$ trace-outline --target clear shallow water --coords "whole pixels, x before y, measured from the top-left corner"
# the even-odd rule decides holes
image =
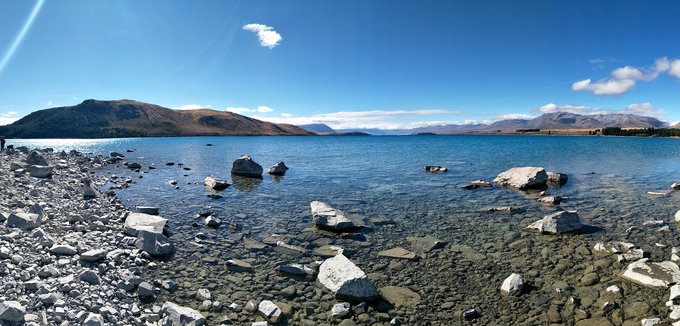
[[[478,323],[519,324],[575,323],[582,309],[590,317],[604,316],[616,324],[645,317],[666,317],[665,292],[641,288],[616,277],[622,267],[611,257],[600,258],[588,252],[598,240],[628,240],[643,248],[656,260],[667,260],[678,239],[672,215],[680,206],[680,194],[660,198],[647,195],[647,191],[668,190],[671,183],[680,180],[680,139],[536,136],[444,136],[374,137],[215,137],[50,141],[8,141],[12,144],[107,154],[113,150],[127,155],[126,161],[141,163],[143,173],[135,173],[121,166],[109,166],[100,174],[134,177],[132,187],[117,192],[124,204],[131,208],[138,204],[160,206],[162,215],[170,220],[177,254],[152,272],[151,278],[176,280],[181,290],[166,297],[196,307],[200,304],[191,297],[199,287],[207,287],[224,303],[271,299],[292,305],[296,311],[289,324],[327,322],[326,315],[335,300],[317,290],[313,282],[289,279],[277,274],[273,268],[282,263],[308,263],[320,258],[310,252],[322,244],[338,244],[352,252],[351,257],[379,287],[390,285],[408,286],[421,295],[422,303],[416,307],[398,307],[388,312],[390,317],[399,316],[408,324],[447,324],[458,319],[455,313],[475,306],[483,314]],[[514,166],[540,166],[570,175],[568,185],[550,192],[567,198],[561,207],[578,210],[589,229],[584,235],[560,237],[541,236],[523,230],[529,223],[556,209],[537,204],[531,195],[500,188],[464,190],[458,186],[475,179],[492,180],[497,174]],[[309,201],[322,200],[336,207],[364,216],[370,228],[353,237],[337,237],[310,230]],[[402,261],[376,256],[379,251],[397,246],[410,247],[407,236],[433,235],[450,244],[445,248],[422,255],[418,261]],[[281,160],[291,168],[283,178],[266,176],[261,180],[230,178],[231,162],[246,152],[266,169]],[[287,242],[309,249],[305,255],[294,256],[274,250],[252,252],[243,247],[242,236],[261,241],[277,233]],[[501,298],[497,287],[512,272],[523,273],[533,289],[518,299]],[[211,200],[201,181],[209,174],[233,181],[233,186],[219,193],[225,198]],[[671,227],[671,233],[663,236],[651,227],[629,234],[626,229],[652,219],[664,219]],[[204,227],[193,215],[207,209],[217,212],[224,225],[215,230]],[[245,260],[254,265],[254,273],[234,273],[223,265],[230,257]],[[603,288],[614,284],[624,288],[624,298],[607,298]],[[514,213],[488,213],[485,208],[510,205],[524,209]],[[449,167],[447,174],[425,174],[422,166],[433,164]],[[585,287],[580,278],[595,271],[601,281]],[[604,299],[616,300],[617,309],[604,313],[599,306]],[[202,248],[192,243],[198,231],[209,235]],[[369,313],[370,320],[353,317],[359,322],[379,322],[378,313]],[[253,321],[255,316],[241,313],[234,317],[241,322]],[[291,285],[297,288],[297,295],[288,298],[283,290]],[[563,295],[556,297],[554,287],[569,284]],[[642,313],[633,310],[639,301],[649,305]],[[566,303],[569,295],[580,299],[577,307]],[[191,170],[164,164],[170,161],[183,164]],[[166,183],[176,178],[180,190]],[[385,219],[393,220],[394,224],[371,223]],[[214,313],[214,321],[227,313]],[[127,148],[137,149],[134,153],[124,153]],[[146,169],[152,162],[158,169]],[[654,243],[668,245],[662,249]]]

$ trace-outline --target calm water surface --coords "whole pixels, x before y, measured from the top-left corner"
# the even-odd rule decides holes
[[[647,195],[646,191],[668,191],[670,184],[680,180],[680,139],[537,136],[462,136],[280,137],[208,137],[99,140],[11,141],[7,143],[104,154],[114,151],[126,154],[126,161],[140,163],[144,168],[137,174],[121,166],[109,166],[97,172],[103,176],[132,176],[132,187],[116,192],[126,206],[145,205],[160,206],[162,216],[170,219],[177,255],[151,272],[151,277],[176,280],[181,286],[176,294],[167,294],[167,298],[198,307],[192,296],[197,288],[207,287],[224,303],[269,299],[291,305],[295,312],[289,324],[324,323],[334,300],[316,288],[313,281],[288,279],[273,271],[279,263],[309,263],[320,258],[311,251],[324,244],[339,244],[351,252],[351,257],[379,287],[390,285],[407,286],[421,295],[421,303],[414,307],[397,307],[387,312],[390,318],[398,316],[408,324],[436,325],[460,322],[458,312],[474,307],[481,312],[480,324],[548,324],[552,322],[571,324],[586,317],[604,317],[616,324],[648,317],[666,318],[665,291],[645,289],[624,281],[617,276],[623,267],[610,257],[597,257],[589,251],[597,241],[629,240],[649,252],[653,260],[667,260],[678,239],[671,215],[680,207],[680,196],[673,193],[663,198]],[[537,204],[533,195],[500,188],[464,190],[458,186],[476,179],[491,180],[499,173],[515,166],[539,166],[570,175],[566,186],[548,191],[566,198],[561,208],[578,210],[588,228],[584,235],[559,237],[544,236],[525,231],[527,224],[557,209]],[[309,201],[319,200],[364,217],[369,228],[351,237],[339,237],[312,231]],[[402,261],[376,256],[379,251],[397,246],[410,247],[406,237],[432,235],[450,243],[446,248],[423,254],[418,261]],[[284,177],[256,179],[230,178],[231,162],[246,152],[266,169],[281,160],[291,168]],[[242,237],[268,242],[275,233],[286,242],[309,249],[304,255],[292,255],[274,250],[255,252],[244,249]],[[512,272],[522,273],[531,285],[531,291],[519,298],[501,298],[497,287]],[[225,198],[211,200],[201,182],[207,174],[227,179],[234,185],[221,193]],[[666,221],[671,227],[671,234],[662,234],[649,227],[629,234],[626,230],[650,219]],[[219,229],[208,229],[193,215],[204,210],[216,211],[223,224]],[[226,270],[224,262],[233,257],[253,264],[253,273],[237,273]],[[620,285],[626,295],[621,298],[608,298],[603,289],[610,285]],[[424,164],[448,166],[448,174],[430,174],[423,171]],[[497,206],[515,206],[523,209],[513,213],[489,213],[485,209]],[[600,282],[584,287],[581,278],[595,272]],[[381,322],[381,316],[369,313],[370,319],[353,317],[359,323]],[[254,316],[241,313],[230,316],[241,322],[254,321]],[[602,312],[603,300],[616,301],[615,310]],[[209,236],[198,245],[194,235],[201,231]],[[164,164],[168,162],[182,163],[191,170]],[[215,323],[228,312],[211,314]],[[577,306],[567,302],[570,295],[579,299]],[[179,189],[166,183],[171,179],[177,180]],[[297,295],[288,295],[291,286],[297,288]],[[555,295],[555,287],[563,288],[562,295]],[[146,169],[155,163],[157,170]]]

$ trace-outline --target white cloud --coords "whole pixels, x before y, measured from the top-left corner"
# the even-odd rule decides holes
[[[243,29],[248,31],[255,32],[257,35],[261,46],[266,47],[271,49],[275,47],[279,44],[283,37],[271,27],[263,24],[247,24],[243,26]]]
[[[572,90],[577,91],[588,91],[596,95],[619,95],[627,92],[635,87],[637,81],[651,81],[657,79],[659,75],[667,71],[672,75],[680,78],[680,63],[678,63],[677,76],[673,70],[673,64],[680,60],[671,61],[665,57],[655,59],[655,63],[649,68],[638,68],[630,66],[626,66],[613,70],[609,79],[605,79],[593,82],[590,78],[572,83]],[[600,61],[595,62],[600,64]]]
[[[536,115],[528,114],[516,113],[512,113],[514,114],[500,114],[496,116],[497,118],[501,120],[516,119],[532,119],[536,117]]]
[[[0,113],[0,125],[7,125],[12,123],[20,119],[22,117],[18,117],[18,112],[14,111],[10,111],[5,113]]]
[[[294,115],[287,113],[281,113],[281,116],[284,117],[291,117]]]
[[[669,73],[671,75],[675,77],[680,78],[680,59],[676,59],[670,64]]]
[[[273,111],[273,109],[267,106],[258,106],[257,111],[257,112],[264,113],[268,113]]]
[[[584,115],[609,114],[632,114],[651,117],[659,117],[666,112],[662,109],[654,108],[652,104],[648,102],[635,104],[629,104],[626,108],[619,110],[590,107],[578,105],[558,105],[554,103],[550,103],[535,109],[531,111],[538,113],[547,113],[566,112]]]
[[[415,117],[431,115],[457,115],[461,112],[446,110],[433,109],[431,110],[382,110],[360,111],[344,111],[338,112],[317,114],[309,116],[295,116],[288,114],[281,114],[281,116],[253,116],[253,118],[276,123],[285,123],[297,125],[320,123],[324,123],[335,129],[377,128],[382,129],[394,129],[413,128],[426,126],[450,124],[465,124],[466,122],[442,120],[432,121],[413,121]]]
[[[48,106],[52,106],[54,104],[50,101],[49,101],[45,104]]]
[[[199,104],[187,104],[185,105],[181,105],[183,106],[172,108],[175,110],[195,110],[204,108],[208,108],[211,106],[203,106]]]
[[[234,113],[241,114],[249,112],[254,112],[254,110],[248,108],[242,107],[228,107],[226,110],[226,111]]]

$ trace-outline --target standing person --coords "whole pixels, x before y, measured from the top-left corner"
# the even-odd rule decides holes
[[[4,151],[5,149],[5,144],[6,142],[4,137],[2,136],[0,136],[0,152]]]

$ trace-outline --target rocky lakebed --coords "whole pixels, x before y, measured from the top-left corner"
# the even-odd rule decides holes
[[[454,186],[462,197],[432,197],[426,192],[412,194],[406,201],[402,192],[387,190],[390,196],[352,198],[321,196],[282,203],[284,196],[253,194],[264,173],[278,182],[290,168],[280,161],[266,170],[246,154],[232,162],[231,181],[211,175],[195,175],[187,164],[134,159],[133,151],[96,155],[20,147],[0,154],[0,324],[5,325],[529,325],[680,325],[680,246],[678,242],[675,184],[663,190],[640,191],[627,180],[599,174],[573,176],[536,167],[521,167],[499,172],[495,180],[475,180]],[[162,172],[160,189],[172,199],[164,202],[145,198],[145,190],[131,191],[144,180]],[[435,177],[449,173],[446,167],[427,166],[422,174]],[[183,193],[187,189],[202,189],[200,201]],[[247,201],[228,201],[235,187]],[[387,207],[385,200],[399,204]],[[575,181],[579,186],[562,187]]]

